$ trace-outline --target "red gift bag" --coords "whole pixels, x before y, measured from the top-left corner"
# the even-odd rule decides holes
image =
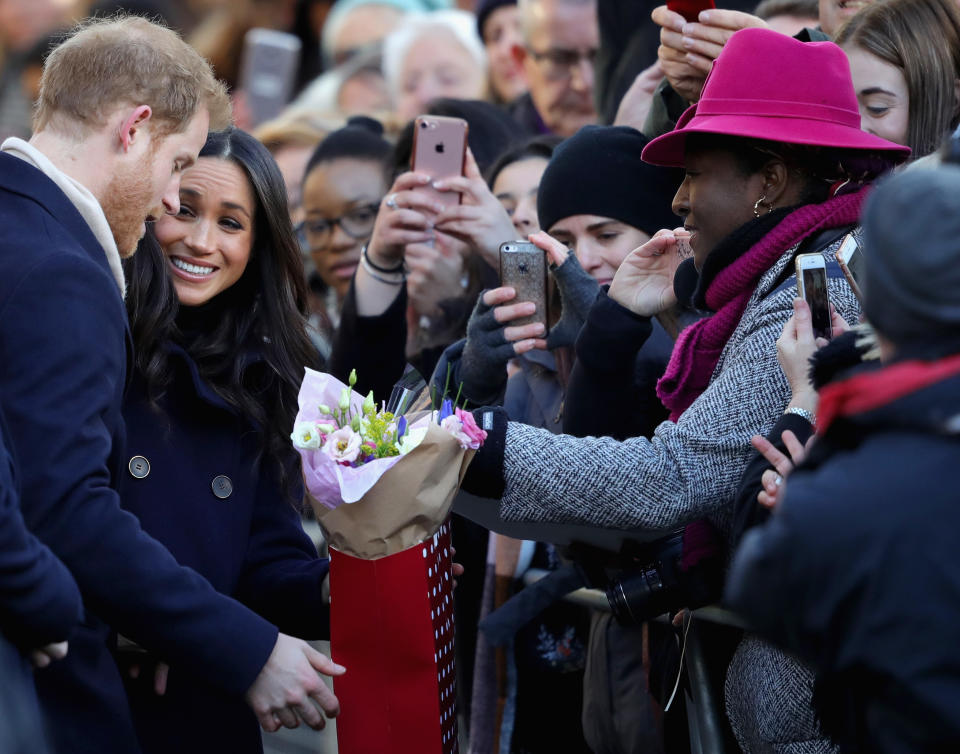
[[[330,548],[331,650],[333,659],[347,668],[346,674],[335,679],[335,691],[341,703],[341,715],[336,719],[339,754],[450,754],[458,751],[456,708],[456,681],[450,541],[450,526],[448,521],[430,538],[401,552],[372,560],[358,558]]]

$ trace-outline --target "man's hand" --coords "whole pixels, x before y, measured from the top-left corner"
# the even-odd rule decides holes
[[[674,230],[662,230],[657,232],[650,241],[629,253],[618,269],[608,291],[608,297],[640,316],[653,317],[676,305],[677,301],[673,286],[673,281],[677,268],[689,249],[686,240],[690,235],[681,228]]]
[[[50,665],[52,661],[63,659],[68,654],[68,641],[52,643],[30,651],[29,656],[32,665],[36,668],[44,668]]]
[[[245,699],[255,713],[262,728],[273,733],[282,725],[289,728],[297,728],[301,719],[316,731],[324,728],[325,720],[315,706],[314,701],[329,718],[336,717],[340,712],[339,701],[319,677],[318,673],[334,676],[342,675],[346,669],[315,650],[308,643],[280,633],[270,656],[251,687],[246,692]]]
[[[714,9],[701,11],[697,22],[688,22],[683,16],[670,10],[664,5],[653,9],[652,18],[661,28],[658,58],[664,73],[674,91],[691,103],[699,101],[706,76],[727,40],[738,30],[753,27],[766,28],[766,23],[758,17],[737,11]]]

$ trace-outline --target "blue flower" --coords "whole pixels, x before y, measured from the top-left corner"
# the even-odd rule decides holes
[[[407,421],[405,417],[401,416],[397,423],[397,441],[404,436],[407,430]]]
[[[454,414],[453,403],[451,399],[447,398],[442,401],[439,417],[439,422],[441,422],[448,417]]]

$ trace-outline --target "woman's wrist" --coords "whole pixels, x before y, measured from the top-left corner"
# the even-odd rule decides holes
[[[820,399],[817,392],[811,389],[798,392],[793,395],[790,402],[787,407],[786,411],[792,413],[803,415],[803,412],[815,417]]]
[[[401,270],[403,265],[402,253],[398,255],[394,255],[384,254],[380,245],[372,240],[363,247],[363,253],[368,261],[375,270],[379,270],[385,272],[395,272]]]

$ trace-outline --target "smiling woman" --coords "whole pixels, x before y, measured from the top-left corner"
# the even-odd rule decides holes
[[[221,592],[236,598],[285,631],[310,640],[326,636],[328,612],[322,586],[328,567],[301,528],[297,506],[303,496],[297,460],[288,441],[304,366],[316,366],[317,356],[306,336],[306,294],[299,248],[289,221],[283,180],[267,149],[246,133],[236,129],[210,134],[195,165],[184,172],[177,213],[160,218],[127,265],[127,303],[135,352],[135,370],[122,408],[131,457],[119,485],[122,505],[183,564],[193,568]],[[153,666],[160,659],[137,653],[133,665],[121,653],[117,661],[128,676],[126,690],[143,752],[262,751],[255,718],[241,699],[227,698],[189,675],[189,668],[172,667],[163,699],[154,690]]]
[[[960,72],[960,13],[954,0],[891,0],[871,6],[854,16],[837,32],[836,41],[848,56],[861,113],[861,127],[871,133],[912,148],[911,159],[915,160],[936,150],[960,121],[960,101],[958,95]]]

